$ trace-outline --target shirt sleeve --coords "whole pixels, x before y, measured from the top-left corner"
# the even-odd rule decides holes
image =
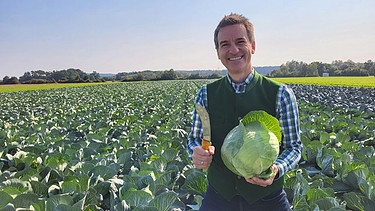
[[[195,106],[194,107],[192,115],[192,120],[191,131],[188,137],[187,147],[188,149],[189,155],[190,160],[191,158],[194,147],[202,145],[201,144],[201,140],[203,136],[203,130],[202,123],[196,111]],[[195,104],[199,104],[203,106],[203,107],[207,109],[207,88],[206,86],[202,86],[197,95],[195,102]]]
[[[302,145],[300,137],[301,129],[300,131],[299,112],[297,102],[293,91],[285,85],[282,85],[279,90],[277,100],[277,117],[280,123],[281,128],[283,137],[280,147],[280,154],[276,160],[276,164],[279,170],[279,177],[283,175],[294,168],[298,163],[301,157],[301,153]]]

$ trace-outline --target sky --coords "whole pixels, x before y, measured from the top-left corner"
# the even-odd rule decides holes
[[[327,63],[337,60],[360,62],[375,61],[375,0],[316,0],[312,1],[292,0],[268,0],[260,1],[236,0],[75,0],[0,0],[0,80],[5,76],[22,76],[25,72],[38,70],[51,71],[72,68],[80,69],[85,72],[113,73],[149,70],[201,70],[205,69],[220,70],[225,68],[218,59],[213,41],[213,33],[219,21],[225,16],[233,12],[247,16],[255,27],[256,51],[252,59],[253,66],[277,66],[293,60],[308,63],[316,61]]]

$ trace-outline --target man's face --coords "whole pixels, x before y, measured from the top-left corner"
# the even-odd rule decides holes
[[[251,57],[255,50],[255,42],[250,43],[245,27],[241,24],[237,24],[224,27],[219,31],[218,36],[218,42],[219,46],[217,50],[218,56],[222,63],[228,70],[230,74],[234,74],[249,73],[252,71],[251,61]]]

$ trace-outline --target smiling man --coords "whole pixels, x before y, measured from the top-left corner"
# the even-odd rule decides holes
[[[254,70],[251,62],[256,46],[253,25],[246,17],[236,14],[230,14],[221,20],[214,33],[214,41],[218,57],[229,72],[227,76],[204,86],[199,90],[195,103],[201,105],[207,110],[209,115],[212,145],[207,150],[200,147],[203,134],[202,122],[194,108],[192,130],[188,138],[188,146],[194,166],[199,169],[208,169],[208,180],[209,184],[200,210],[213,210],[217,211],[236,210],[291,210],[286,194],[283,188],[285,174],[296,166],[301,156],[300,130],[298,109],[294,93],[286,85],[276,82],[261,75]],[[282,135],[282,140],[280,144],[280,152],[275,162],[271,167],[276,174],[270,178],[262,179],[257,177],[249,178],[240,177],[229,170],[223,162],[221,155],[221,149],[224,140],[229,131],[239,124],[239,120],[243,118],[249,111],[262,110],[279,119]]]

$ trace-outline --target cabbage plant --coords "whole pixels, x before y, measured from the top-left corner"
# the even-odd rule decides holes
[[[241,120],[238,125],[231,130],[227,135],[224,141],[221,152],[222,158],[224,163],[233,173],[246,178],[251,178],[255,176],[262,178],[269,178],[275,174],[270,168],[275,161],[279,153],[279,143],[281,140],[281,129],[278,121],[276,118],[264,111],[252,111],[245,115],[245,117]]]

